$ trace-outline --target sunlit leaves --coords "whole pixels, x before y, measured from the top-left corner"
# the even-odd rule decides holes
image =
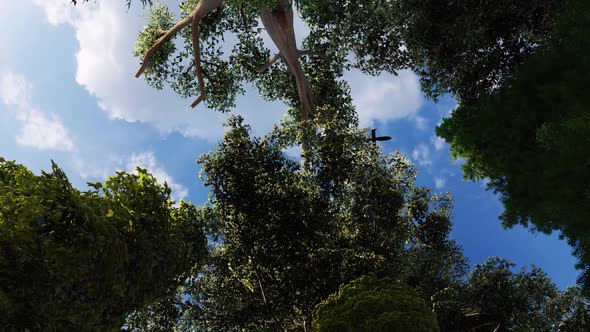
[[[159,1],[155,5],[150,7],[150,11],[148,24],[144,28],[139,34],[134,53],[135,56],[149,62],[149,64],[144,73],[147,83],[158,89],[163,89],[163,82],[167,79],[170,74],[169,59],[170,55],[175,52],[176,48],[172,41],[167,42],[148,59],[144,59],[147,50],[169,29],[173,26],[174,16],[170,13],[168,8]]]
[[[206,254],[202,223],[197,208],[183,201],[175,208],[170,198],[170,189],[157,183],[156,179],[145,170],[139,168],[136,174],[121,172],[101,183],[90,184],[91,189],[83,193],[73,188],[62,170],[53,163],[51,172],[36,176],[23,166],[0,158],[0,264],[0,325],[9,330],[33,330],[56,331],[68,330],[109,331],[120,327],[125,316],[147,304],[167,296],[181,283],[192,268],[202,262]]]

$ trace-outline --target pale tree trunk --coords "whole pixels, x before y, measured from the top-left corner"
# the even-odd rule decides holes
[[[297,48],[294,28],[292,4],[290,0],[279,0],[277,7],[271,10],[266,10],[261,13],[260,18],[267,32],[280,52],[261,68],[265,69],[280,58],[284,60],[295,79],[301,108],[302,130],[307,130],[309,116],[315,112],[315,106],[313,94],[310,85],[299,60],[300,56],[314,52],[302,51]],[[302,143],[302,160],[301,164],[303,168],[309,167],[310,147],[304,140]]]
[[[279,0],[277,7],[271,10],[266,10],[261,13],[260,18],[267,32],[275,44],[279,51],[279,55],[286,63],[296,82],[301,107],[302,119],[307,120],[310,114],[313,114],[315,107],[313,97],[309,83],[300,63],[299,58],[302,54],[307,54],[297,49],[293,21],[293,13],[291,1],[287,0]],[[265,67],[271,64],[278,59],[276,55]]]

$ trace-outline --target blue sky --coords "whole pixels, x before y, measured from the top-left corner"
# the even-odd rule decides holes
[[[207,192],[200,182],[195,158],[212,149],[223,134],[222,123],[227,116],[208,110],[201,104],[195,111],[187,107],[191,101],[182,99],[169,90],[157,91],[149,88],[143,80],[132,78],[140,62],[131,56],[135,39],[146,20],[138,2],[127,12],[123,0],[101,0],[74,7],[69,5],[70,0],[0,0],[0,32],[0,118],[0,156],[26,165],[35,172],[49,168],[51,158],[65,169],[74,184],[83,189],[87,181],[98,181],[120,169],[131,170],[138,166],[147,167],[159,180],[168,182],[173,190],[173,196],[201,204],[206,200]],[[453,238],[457,240],[472,264],[481,263],[490,255],[508,258],[520,267],[535,264],[543,269],[562,288],[575,283],[577,275],[569,246],[555,235],[532,234],[521,227],[503,230],[497,217],[502,213],[502,206],[493,194],[486,191],[484,183],[462,181],[459,161],[450,161],[448,145],[434,136],[434,127],[457,105],[451,98],[443,98],[437,103],[427,100],[420,91],[417,76],[406,71],[397,76],[366,77],[354,71],[345,75],[350,84],[362,127],[377,127],[379,134],[393,136],[391,141],[380,143],[386,153],[400,148],[419,169],[418,183],[442,192],[450,191],[455,199]],[[277,102],[263,102],[251,88],[237,103],[236,113],[242,114],[258,135],[265,133],[284,116],[285,106]],[[306,28],[300,24],[296,27],[299,39],[306,34]],[[163,1],[176,8],[175,1]]]

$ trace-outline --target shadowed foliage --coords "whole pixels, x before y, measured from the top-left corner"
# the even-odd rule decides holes
[[[590,42],[587,37],[590,33],[590,5],[583,0],[573,5],[564,16],[553,39],[536,54],[515,70],[512,78],[496,93],[484,95],[478,102],[461,104],[459,108],[437,128],[437,134],[446,140],[451,146],[453,156],[465,158],[464,177],[473,180],[490,179],[488,187],[499,195],[506,208],[501,218],[505,226],[509,227],[519,224],[544,233],[559,231],[571,244],[584,272],[580,280],[586,290],[590,289],[590,150],[590,104],[587,97],[587,87],[590,82]]]

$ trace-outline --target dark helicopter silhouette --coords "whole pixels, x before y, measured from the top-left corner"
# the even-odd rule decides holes
[[[372,129],[371,132],[371,137],[367,139],[373,142],[382,141],[386,141],[391,140],[391,137],[389,136],[381,136],[377,137],[376,134],[376,129]]]

